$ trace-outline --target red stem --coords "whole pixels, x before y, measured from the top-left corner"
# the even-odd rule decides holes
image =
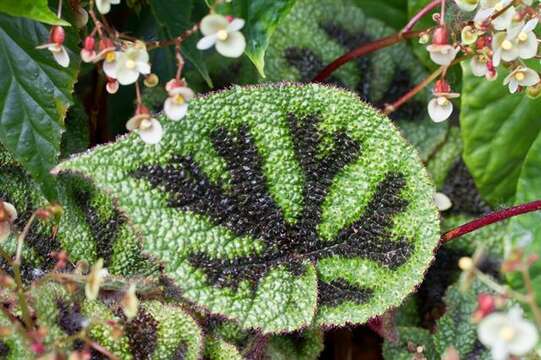
[[[443,244],[451,240],[494,223],[502,221],[518,215],[541,210],[541,200],[537,200],[532,202],[493,212],[449,231],[442,235],[439,243]]]
[[[411,31],[413,28],[417,23],[419,21],[425,16],[440,5],[442,2],[442,0],[434,0],[428,4],[423,8],[414,16],[409,21],[402,30],[401,32],[403,33]]]
[[[363,45],[347,53],[336,59],[321,71],[313,80],[313,82],[321,82],[328,78],[333,72],[346,63],[354,59],[375,51],[395,44],[405,39],[417,37],[421,32],[402,32],[391,35]]]

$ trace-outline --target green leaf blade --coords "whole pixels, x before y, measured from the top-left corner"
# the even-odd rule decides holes
[[[48,6],[48,0],[3,0],[0,6],[0,11],[9,15],[18,17],[22,17],[52,25],[70,26],[70,23],[57,17],[55,13],[50,10]]]
[[[48,35],[47,29],[43,25],[27,20],[0,14],[0,66],[6,72],[0,80],[0,141],[31,174],[40,184],[47,197],[53,198],[57,197],[54,179],[48,172],[57,163],[64,117],[68,107],[72,101],[71,95],[77,74],[78,62],[70,51],[71,65],[66,69],[59,67],[47,50],[38,50],[34,47],[47,41]],[[68,42],[68,47],[75,48],[76,39],[72,37]]]

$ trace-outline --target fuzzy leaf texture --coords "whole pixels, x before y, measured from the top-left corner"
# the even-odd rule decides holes
[[[298,0],[273,37],[266,55],[267,81],[296,81],[309,82],[328,64],[338,57],[364,44],[397,32],[377,19],[366,15],[362,9],[349,0]],[[428,75],[405,44],[397,44],[346,64],[333,73],[327,82],[355,91],[362,99],[379,108],[398,99]],[[434,124],[429,117],[426,109],[430,94],[426,89],[391,115],[410,142],[417,146],[423,161],[428,158],[444,140],[448,127],[447,123]]]
[[[162,120],[166,134],[159,146],[145,146],[136,134],[60,164],[56,171],[80,172],[91,178],[97,186],[115,197],[120,208],[144,236],[143,249],[163,264],[165,271],[182,291],[183,296],[214,313],[238,320],[242,328],[258,328],[264,333],[291,331],[315,322],[319,325],[341,325],[348,322],[361,323],[399,303],[421,281],[439,238],[438,214],[432,200],[433,187],[413,147],[406,143],[389,121],[349,92],[318,85],[277,84],[272,86],[236,88],[192,101],[187,118],[180,122]]]
[[[60,68],[49,51],[35,49],[36,45],[46,43],[48,39],[48,30],[43,24],[21,18],[16,18],[0,13],[0,68],[4,71],[0,81],[0,141],[37,181],[48,198],[56,199],[58,195],[54,179],[48,171],[57,164],[64,118],[72,99],[71,95],[77,74],[78,62],[77,57],[69,49],[76,49],[77,37],[75,32],[67,32],[67,45],[71,60],[70,68]]]

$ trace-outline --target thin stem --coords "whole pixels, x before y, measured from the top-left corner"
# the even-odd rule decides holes
[[[63,0],[59,0],[58,4],[57,13],[57,17],[60,18],[61,18],[62,12],[62,6]]]
[[[183,42],[192,35],[199,29],[199,24],[195,24],[193,27],[185,31],[181,34],[175,38],[158,41],[151,41],[146,43],[147,49],[150,50],[158,48],[166,47],[178,44]]]
[[[411,18],[409,22],[405,25],[401,32],[403,33],[410,32],[419,21],[433,10],[442,4],[442,0],[434,0],[428,4],[424,7],[416,14]]]
[[[24,291],[21,273],[19,264],[13,263],[14,280],[17,286],[17,295],[19,304],[21,309],[23,320],[27,329],[29,330],[33,328],[33,325],[28,305]]]
[[[421,82],[411,89],[405,94],[397,100],[391,104],[386,104],[383,112],[387,115],[397,110],[401,106],[412,98],[423,89],[427,86],[439,76],[443,71],[444,67],[440,67]]]
[[[136,96],[136,100],[137,106],[142,105],[142,99],[140,86],[139,81],[137,81],[135,82]]]
[[[16,255],[15,257],[14,264],[19,265],[20,265],[21,258],[24,241],[36,217],[34,212],[30,218],[23,229],[22,233],[18,236],[17,241]]]
[[[488,276],[477,269],[475,269],[475,274],[479,280],[497,293],[504,296],[508,296],[513,298],[518,301],[522,302],[527,303],[527,298],[525,295],[508,288],[508,287],[502,285],[493,280],[490,276]]]
[[[363,56],[383,48],[385,48],[395,44],[401,41],[419,36],[423,32],[419,31],[412,31],[408,32],[400,32],[377,40],[363,45],[343,55],[336,59],[322,70],[313,80],[313,82],[322,82],[330,76],[335,71],[340,67],[352,60]]]
[[[443,244],[451,240],[459,237],[497,222],[499,222],[519,215],[541,210],[541,200],[537,200],[529,203],[519,205],[506,209],[490,213],[480,218],[467,223],[451,230],[442,235],[440,240],[440,244]]]
[[[440,16],[439,22],[440,26],[444,26],[445,24],[445,0],[440,0],[441,3]]]
[[[541,311],[538,306],[536,302],[535,293],[533,286],[531,277],[527,266],[521,266],[520,270],[522,274],[525,286],[528,294],[527,297],[527,302],[532,310],[533,315],[537,324],[541,329]]]

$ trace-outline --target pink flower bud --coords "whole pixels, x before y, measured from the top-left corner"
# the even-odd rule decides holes
[[[230,24],[234,19],[234,17],[229,15],[224,17],[226,18],[226,19]]]
[[[50,37],[50,42],[54,43],[60,46],[63,45],[65,38],[65,32],[62,26],[54,26],[51,28]]]
[[[434,30],[432,41],[433,46],[434,45],[447,45],[449,44],[448,40],[448,36],[449,36],[447,28],[444,26],[440,26]]]
[[[437,80],[435,84],[434,91],[436,93],[449,93],[451,92],[451,88],[450,86],[445,80],[441,79],[439,80]]]
[[[94,50],[95,45],[95,41],[94,37],[90,36],[87,36],[84,40],[84,49],[90,51]]]
[[[495,302],[494,297],[486,293],[482,293],[478,295],[478,311],[479,311],[485,316],[494,311],[495,307]]]

